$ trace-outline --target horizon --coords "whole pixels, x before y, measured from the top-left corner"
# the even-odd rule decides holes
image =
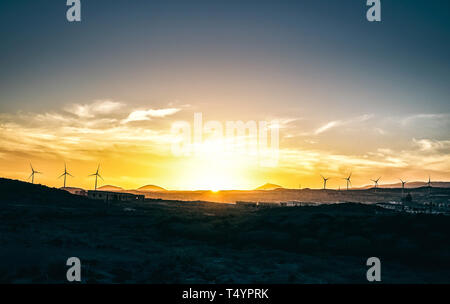
[[[277,189],[294,190],[332,190],[337,191],[360,190],[383,188],[383,186],[392,186],[399,185],[399,188],[390,188],[393,189],[401,189],[401,182],[390,181],[392,182],[381,183],[376,187],[372,184],[365,184],[351,187],[347,190],[344,186],[335,188],[329,187],[324,189],[320,187],[314,188],[305,186],[301,188],[291,188],[281,185],[269,182],[260,185],[254,188],[248,189],[170,189],[158,184],[147,184],[135,187],[136,188],[127,188],[119,185],[106,183],[98,185],[97,191],[102,191],[103,188],[112,187],[117,188],[121,191],[140,191],[141,188],[152,186],[163,189],[159,191],[154,190],[149,192],[173,192],[180,191],[178,192],[202,191],[211,192],[240,191],[272,191]],[[94,190],[92,186],[87,188],[75,185],[55,186],[44,184],[36,180],[35,185],[45,186],[50,188],[61,189],[77,188],[85,190]],[[425,181],[417,180],[406,181],[405,188],[412,184],[422,183],[426,186],[410,187],[413,188],[421,188],[427,186],[428,180]],[[432,185],[439,183],[450,183],[450,181],[438,180],[430,180],[433,188],[440,188]],[[3,177],[0,178],[18,181],[31,184],[30,180],[18,179]],[[278,188],[270,189],[257,189],[268,185],[277,187]]]

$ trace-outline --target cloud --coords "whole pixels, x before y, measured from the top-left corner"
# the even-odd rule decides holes
[[[331,121],[326,124],[315,130],[314,134],[317,135],[322,134],[320,133],[326,132],[326,131],[338,126],[342,125],[342,121]]]
[[[375,129],[374,127],[374,131],[380,135],[385,135],[386,133],[386,131],[384,129],[376,127]]]
[[[135,121],[147,121],[152,119],[150,118],[160,118],[172,115],[180,111],[182,109],[176,108],[168,108],[164,109],[159,109],[153,110],[155,109],[143,110],[137,110],[130,113],[126,119],[122,120],[122,124],[124,124]]]
[[[348,120],[339,120],[331,121],[320,127],[314,131],[314,135],[318,135],[334,128],[345,125],[364,122],[368,120],[374,116],[371,114],[363,114],[365,115],[358,116]]]
[[[445,152],[450,153],[450,140],[445,140],[441,141],[429,139],[417,139],[413,138],[413,142],[415,146],[416,146],[421,150],[419,151],[434,152]]]
[[[91,104],[74,104],[66,108],[67,112],[74,114],[82,118],[92,118],[99,114],[102,115],[110,114],[122,108],[125,104],[117,102],[110,100],[98,100]]]
[[[173,139],[170,130],[154,125],[152,128],[120,123],[127,117],[132,120],[146,119],[152,117],[163,117],[178,112],[178,109],[165,109],[145,111],[144,118],[132,113],[123,111],[125,104],[108,100],[100,100],[90,104],[74,104],[65,108],[48,112],[32,113],[34,112],[0,113],[0,153],[2,158],[8,158],[12,159],[19,156],[28,157],[41,157],[47,159],[58,157],[64,157],[75,156],[79,159],[88,159],[97,157],[99,151],[112,155],[119,153],[128,153],[131,146],[135,152],[166,155]]]
[[[408,125],[417,121],[418,120],[425,120],[438,121],[443,119],[447,120],[449,118],[449,114],[425,114],[421,113],[423,114],[416,114],[408,116],[402,119],[401,120],[401,124],[404,126]]]

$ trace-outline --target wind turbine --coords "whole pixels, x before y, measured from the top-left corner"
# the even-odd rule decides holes
[[[73,177],[73,175],[72,175],[68,172],[66,167],[66,163],[64,163],[64,173],[59,176],[58,179],[64,176],[64,189],[66,186],[66,177],[69,176]]]
[[[380,176],[379,178],[375,180],[373,179],[370,180],[373,181],[375,184],[374,188],[378,188],[378,183],[381,178]]]
[[[406,181],[401,180],[403,179],[398,179],[401,181],[402,185],[402,197],[404,193],[405,184],[408,182]]]
[[[326,189],[326,185],[327,181],[331,178],[325,178],[322,174],[321,176],[324,181],[324,189],[323,187],[324,191]]]
[[[32,184],[34,184],[34,178],[35,174],[42,174],[42,172],[36,171],[34,169],[31,163],[30,164],[31,170],[32,172],[28,179],[28,181],[31,177],[32,181]]]
[[[432,183],[431,182],[431,178],[429,175],[429,179],[427,184],[428,188],[428,195],[432,194],[431,193]]]
[[[347,178],[343,178],[345,181],[346,179],[347,185],[347,190],[349,190],[349,183],[351,186],[351,181],[352,171]]]
[[[96,172],[96,173],[89,175],[89,177],[91,176],[95,176],[95,190],[97,190],[97,178],[99,177],[103,180],[104,180],[99,173],[99,170],[100,166],[99,164]]]
[[[430,189],[432,187],[431,178],[429,175],[429,179],[427,183],[427,185]]]

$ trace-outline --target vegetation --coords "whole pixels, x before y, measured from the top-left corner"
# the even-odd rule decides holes
[[[368,257],[375,256],[380,258],[382,263],[382,280],[386,283],[450,283],[450,277],[446,270],[450,265],[450,220],[444,216],[399,214],[374,206],[358,204],[343,204],[306,207],[255,209],[225,204],[148,201],[144,203],[118,203],[108,204],[71,195],[63,191],[19,182],[0,180],[0,240],[2,247],[0,254],[0,283],[14,282],[23,283],[65,283],[66,259],[75,255],[82,260],[82,277],[85,282],[94,283],[112,282],[121,283],[364,283],[367,268],[365,264]]]

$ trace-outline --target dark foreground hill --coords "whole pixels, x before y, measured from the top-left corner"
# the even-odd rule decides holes
[[[386,283],[450,283],[450,220],[444,216],[399,214],[370,205],[352,204],[325,205],[313,207],[254,209],[225,204],[148,201],[141,203],[106,203],[86,199],[42,186],[0,179],[0,283],[65,283],[68,257],[80,257],[82,264],[82,280],[89,283],[358,283],[365,283],[367,268],[365,264],[368,257],[380,257],[382,265],[382,280]]]

